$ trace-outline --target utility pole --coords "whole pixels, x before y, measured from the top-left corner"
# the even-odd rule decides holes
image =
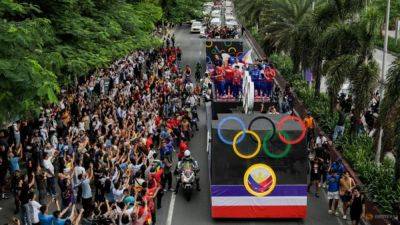
[[[385,25],[385,32],[384,47],[383,51],[382,68],[380,82],[379,93],[380,101],[381,103],[384,97],[385,79],[386,72],[385,74],[386,66],[386,59],[388,43],[389,20],[390,18],[390,0],[387,0],[386,18]],[[380,158],[382,151],[382,144],[383,130],[382,125],[380,125],[377,149],[375,158],[375,162],[379,164],[380,162]]]

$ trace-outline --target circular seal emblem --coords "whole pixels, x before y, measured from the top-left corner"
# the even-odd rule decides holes
[[[251,194],[258,197],[262,197],[270,194],[275,188],[277,181],[275,173],[272,168],[265,164],[259,163],[261,164],[255,164],[248,168],[244,175],[243,182],[244,180],[244,185],[247,191]]]

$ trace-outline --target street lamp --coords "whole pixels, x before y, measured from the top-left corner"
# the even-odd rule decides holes
[[[388,32],[389,28],[390,10],[390,0],[387,0],[386,18],[385,25],[385,32],[384,47],[383,51],[382,68],[380,82],[379,93],[380,97],[380,101],[382,101],[384,97],[385,74],[386,66],[386,59],[388,43]],[[375,160],[376,163],[380,163],[380,158],[382,150],[382,145],[383,129],[381,124],[379,131],[379,135],[377,149],[376,153]]]

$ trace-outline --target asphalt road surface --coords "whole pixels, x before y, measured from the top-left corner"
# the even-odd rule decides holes
[[[238,225],[242,224],[251,225],[255,224],[278,225],[297,225],[301,224],[308,225],[341,225],[350,224],[350,221],[345,221],[336,216],[328,215],[328,209],[326,196],[323,192],[320,198],[316,198],[310,195],[308,199],[308,217],[304,220],[212,220],[210,212],[210,195],[208,173],[208,165],[206,148],[207,144],[206,140],[207,136],[205,110],[204,103],[198,111],[200,119],[199,128],[190,144],[190,148],[193,156],[198,161],[201,168],[200,173],[200,182],[202,189],[200,192],[194,192],[191,201],[187,202],[182,193],[175,195],[168,191],[164,196],[161,209],[157,213],[157,224],[164,225],[206,225],[210,224],[229,225]],[[187,64],[194,68],[196,63],[200,61],[205,69],[205,52],[204,39],[200,39],[198,34],[190,34],[188,25],[185,27],[177,28],[175,33],[177,45],[181,47],[183,52],[183,66]],[[12,216],[14,208],[13,199],[0,201],[0,224],[5,224]],[[249,43],[245,43],[244,47],[248,49]]]
[[[200,175],[200,184],[203,189],[199,192],[194,192],[191,201],[187,202],[181,192],[175,196],[170,191],[164,196],[162,208],[158,212],[157,224],[170,225],[206,225],[210,224],[229,225],[236,225],[243,224],[250,225],[254,224],[295,225],[303,224],[306,225],[341,225],[350,224],[350,221],[345,221],[338,217],[328,214],[328,205],[325,193],[322,193],[320,199],[310,195],[308,199],[308,217],[304,220],[212,220],[210,210],[210,195],[208,173],[208,156],[206,151],[207,143],[206,139],[207,135],[205,108],[203,104],[198,111],[200,120],[199,125],[199,129],[190,143],[190,148],[193,156],[198,161],[201,168]],[[205,39],[200,39],[198,34],[191,34],[188,25],[175,29],[176,44],[180,46],[183,52],[182,61],[182,65],[190,65],[193,69],[195,65],[199,60],[203,65],[205,69],[205,48],[204,43]],[[245,43],[244,47],[249,48],[249,43]]]

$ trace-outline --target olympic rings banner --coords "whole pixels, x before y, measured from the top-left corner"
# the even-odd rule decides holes
[[[212,139],[211,150],[211,194],[212,218],[305,218],[307,205],[307,151],[305,147],[306,132],[304,124],[301,118],[287,115],[272,115],[260,114],[256,116],[241,114],[218,114],[219,120],[212,122],[211,135]]]
[[[226,40],[210,39],[212,40],[207,40],[205,41],[206,53],[206,60],[207,64],[212,64],[212,61],[215,57],[217,54],[220,58],[222,53],[226,53],[232,56],[236,57],[243,53],[243,42],[239,40]]]

